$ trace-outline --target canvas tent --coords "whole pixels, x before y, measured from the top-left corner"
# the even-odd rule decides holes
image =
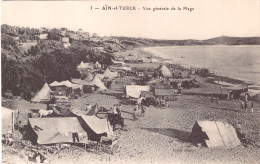
[[[103,91],[108,90],[106,87],[97,75],[95,75],[95,76],[91,82],[91,84],[92,84],[98,87],[100,91]]]
[[[33,102],[37,102],[48,101],[50,100],[51,90],[47,83],[45,83],[41,90],[30,100]]]
[[[15,118],[15,114],[14,110],[9,109],[4,107],[1,107],[2,123],[2,134],[12,133],[14,129]]]
[[[80,84],[76,84],[69,82],[71,81],[65,80],[67,81],[58,82],[56,81],[50,84],[51,87],[53,91],[63,92],[63,94],[67,96],[67,95],[71,94],[75,96],[75,92],[76,93],[82,94],[81,93],[83,87],[84,86]]]
[[[116,72],[112,72],[107,68],[103,74],[104,78],[113,79],[117,77],[118,75],[118,73]]]
[[[92,130],[93,130],[95,134],[100,135],[104,134],[105,132],[107,135],[108,136],[113,136],[113,131],[109,122],[107,118],[103,119],[101,119],[95,116],[80,115],[81,117],[84,121],[91,129]]]
[[[193,127],[189,138],[191,142],[196,144],[201,142],[203,146],[212,147],[221,147],[225,146],[232,147],[240,145],[240,141],[238,138],[236,131],[232,125],[230,124],[218,121],[196,121],[196,122]]]
[[[93,65],[92,67],[90,63],[84,63],[82,60],[81,62],[77,67],[77,69],[85,69],[89,68],[92,69],[93,67]]]
[[[78,88],[81,89],[82,87],[82,85],[76,84],[71,83],[70,81],[66,80],[67,81],[57,82],[55,81],[54,85],[52,82],[50,85],[51,87],[64,86],[69,87],[67,88],[78,89]]]
[[[44,144],[65,143],[74,143],[73,138],[75,134],[78,134],[79,142],[82,143],[88,143],[88,137],[86,132],[81,126],[77,118],[75,117],[54,117],[52,118],[29,118],[29,126],[33,133],[32,132],[30,136],[32,141],[39,144]]]
[[[158,69],[160,70],[164,78],[165,77],[172,77],[172,74],[168,68],[164,65],[160,65]]]
[[[141,91],[148,91],[150,90],[150,86],[146,86],[134,85],[126,85],[125,90],[126,94],[125,92],[126,95],[131,97],[134,98],[139,98],[141,93]]]

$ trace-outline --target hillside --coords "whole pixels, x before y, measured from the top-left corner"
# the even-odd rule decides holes
[[[176,46],[195,45],[260,45],[260,37],[236,37],[220,36],[222,37],[218,37],[205,40],[195,40],[191,39],[185,40],[157,40],[151,39],[137,38],[119,37],[115,37],[119,40],[127,47],[136,47],[145,46],[143,47],[150,46]]]
[[[77,66],[81,61],[90,63],[94,63],[97,61],[104,65],[109,65],[113,62],[110,60],[115,57],[112,55],[116,52],[120,52],[135,48],[157,46],[174,46],[197,45],[260,45],[260,37],[248,37],[244,38],[238,37],[229,37],[225,36],[204,40],[160,40],[141,38],[119,37],[101,37],[96,34],[90,36],[88,32],[85,32],[80,29],[77,31],[71,31],[66,28],[56,29],[49,29],[45,28],[35,29],[33,28],[12,26],[6,25],[1,25],[1,38],[2,78],[2,92],[8,90],[12,90],[15,95],[24,95],[24,97],[28,98],[39,89],[40,89],[45,82],[68,80],[74,77],[78,77]]]

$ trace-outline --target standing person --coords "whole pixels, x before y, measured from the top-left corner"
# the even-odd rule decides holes
[[[144,117],[146,109],[146,107],[142,105],[141,108],[142,112],[141,110],[141,116]]]
[[[213,104],[213,95],[211,93],[211,101]]]
[[[244,103],[245,112],[247,112],[248,105],[246,100]]]
[[[136,108],[134,108],[134,110],[132,114],[134,122],[137,118]]]
[[[121,104],[118,104],[117,108],[117,112],[120,116],[121,118],[121,113],[122,109],[121,108]]]
[[[245,96],[245,100],[247,103],[248,99],[248,93],[246,91]]]
[[[119,114],[117,112],[117,108],[116,104],[114,104],[113,109],[113,114]]]
[[[251,111],[253,114],[254,106],[254,102],[252,100],[251,105]]]
[[[241,110],[244,110],[244,101],[241,101],[240,105],[241,103]]]

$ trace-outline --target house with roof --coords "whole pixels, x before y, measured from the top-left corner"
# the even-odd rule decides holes
[[[41,33],[37,34],[34,36],[41,40],[44,40],[48,38],[48,33],[46,32]]]
[[[61,42],[64,43],[69,43],[70,42],[69,37],[66,37],[64,36],[60,38]]]

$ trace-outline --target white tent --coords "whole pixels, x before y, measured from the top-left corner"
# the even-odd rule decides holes
[[[162,71],[163,77],[172,77],[172,73],[170,71],[166,66],[162,65],[158,68]]]
[[[216,121],[196,121],[196,122],[193,127],[190,136],[190,141],[193,143],[198,144],[196,143],[201,143],[205,146],[210,147],[221,147],[226,146],[231,147],[240,145],[240,141],[238,138],[236,131],[232,125],[224,122]]]
[[[87,67],[83,61],[81,61],[81,62],[77,67],[78,69],[87,68]]]
[[[71,82],[67,80],[62,82],[61,83],[68,87],[71,87],[73,89],[79,89],[77,88],[82,89],[82,85],[76,84],[71,83]]]
[[[118,73],[116,72],[112,72],[107,68],[105,72],[103,74],[104,78],[112,79],[118,76]]]
[[[41,90],[30,100],[33,102],[40,102],[44,100],[49,100],[50,98],[51,89],[50,88],[47,83],[45,83]]]
[[[125,92],[126,90],[126,95],[131,97],[134,98],[139,98],[141,93],[141,91],[148,91],[150,90],[150,86],[146,86],[134,85],[126,85],[126,89]]]
[[[81,116],[83,119],[92,130],[97,134],[108,133],[106,134],[110,137],[114,136],[112,127],[111,126],[107,118],[105,119],[101,119],[95,116],[96,115],[91,116],[83,115],[78,115]]]
[[[88,68],[93,69],[93,66],[89,63],[85,63],[82,61],[77,67],[77,69],[87,69]]]
[[[58,82],[56,81],[50,84],[50,86],[54,87],[61,86],[65,86],[69,88],[76,89],[80,88],[81,89],[82,89],[82,85],[76,84],[71,83],[70,81],[66,80],[67,81]]]
[[[14,114],[14,110],[9,109],[4,107],[1,107],[1,111],[2,123],[2,134],[12,133],[14,128],[14,121],[15,123],[14,117],[15,119]]]
[[[106,87],[97,75],[95,75],[95,76],[91,82],[91,84],[95,85],[100,88],[98,89],[102,91],[108,90]]]

